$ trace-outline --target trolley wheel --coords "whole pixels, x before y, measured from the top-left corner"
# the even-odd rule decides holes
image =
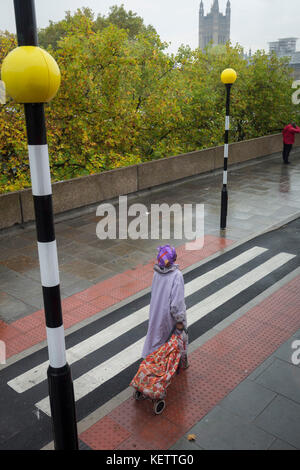
[[[159,400],[154,403],[154,413],[157,415],[161,414],[163,411],[165,407],[165,400]]]
[[[134,390],[133,397],[134,399],[138,401],[143,400],[144,398],[143,394],[140,391],[136,390],[135,392]]]

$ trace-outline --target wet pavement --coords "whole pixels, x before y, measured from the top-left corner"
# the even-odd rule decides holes
[[[291,159],[292,163],[288,166],[282,164],[280,154],[235,167],[230,169],[228,179],[229,200],[227,228],[223,233],[219,228],[220,218],[220,197],[222,185],[222,172],[200,176],[156,190],[144,191],[128,198],[128,204],[139,203],[145,204],[150,212],[150,204],[204,204],[205,216],[205,233],[238,241],[246,238],[296,214],[300,208],[300,151],[294,150]],[[56,223],[56,238],[57,238],[62,298],[68,297],[140,264],[146,264],[155,256],[156,248],[161,242],[166,243],[170,242],[176,246],[182,245],[186,240],[174,240],[173,236],[168,240],[98,240],[96,233],[96,226],[100,219],[96,214],[96,206],[92,212]],[[14,229],[11,233],[0,234],[0,319],[9,324],[43,307],[35,229],[32,225],[25,228]]]
[[[192,302],[205,306],[206,296],[215,299],[211,306],[216,311],[202,319],[206,326],[191,338],[190,367],[184,373],[180,373],[172,385],[164,415],[152,416],[149,407],[137,405],[127,390],[128,378],[135,370],[120,370],[113,380],[104,385],[107,396],[98,393],[99,385],[91,370],[91,384],[97,387],[90,396],[80,399],[78,429],[81,449],[138,449],[198,450],[201,449],[300,449],[299,366],[292,363],[292,342],[300,340],[298,243],[299,219],[282,229],[268,234],[270,245],[261,244],[260,237],[247,243],[238,244],[272,227],[300,217],[300,151],[293,151],[289,167],[282,164],[280,153],[229,169],[229,205],[226,231],[219,231],[222,172],[190,178],[183,182],[129,196],[128,204],[145,203],[149,213],[151,204],[204,204],[205,224],[204,249],[190,253],[184,249],[185,240],[99,240],[95,231],[100,218],[96,216],[96,207],[55,222],[67,347],[83,346],[82,356],[73,370],[78,381],[87,368],[94,367],[100,373],[103,351],[115,367],[114,356],[137,339],[137,326],[132,331],[125,328],[123,338],[92,354],[92,362],[88,364],[84,355],[84,342],[94,335],[97,323],[101,330],[120,319],[115,316],[131,315],[150,291],[152,269],[157,245],[169,242],[177,246],[181,268],[188,282],[200,270],[199,278],[211,275],[209,269],[222,269],[230,260],[235,278],[228,274],[221,281],[212,277],[211,283],[191,296]],[[8,404],[9,432],[0,433],[1,448],[35,448],[41,438],[40,446],[51,440],[51,425],[45,404],[36,423],[37,401],[48,394],[45,380],[36,384],[36,391],[8,387],[8,380],[16,380],[16,385],[23,382],[15,376],[48,358],[35,229],[33,225],[0,234],[0,335],[7,342],[8,365],[1,371],[2,403],[5,407],[5,393],[13,394]],[[257,258],[240,267],[234,257],[252,249],[257,250]],[[231,296],[230,305],[223,298],[225,290]],[[26,399],[27,422],[24,418],[24,401]],[[125,346],[122,343],[125,332],[129,338]],[[195,440],[188,441],[188,434],[195,434]],[[116,392],[110,384],[120,387]],[[264,262],[268,269],[261,271]]]

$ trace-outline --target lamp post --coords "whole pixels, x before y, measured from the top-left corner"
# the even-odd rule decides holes
[[[221,81],[225,84],[226,88],[226,109],[225,128],[224,151],[224,161],[223,182],[223,186],[221,196],[221,217],[220,226],[222,230],[226,228],[227,213],[228,203],[227,180],[228,153],[229,134],[230,120],[230,98],[231,88],[233,84],[237,78],[237,74],[234,69],[229,68],[224,70],[221,75]]]
[[[56,94],[59,88],[61,79],[58,65],[50,54],[38,47],[35,8],[34,0],[14,0],[18,47],[9,53],[2,63],[1,77],[6,86],[7,93],[17,102],[24,104],[25,112],[31,179],[37,231],[37,240],[44,305],[47,338],[49,357],[49,367],[47,373],[50,403],[53,427],[55,450],[78,450],[78,444],[74,392],[70,368],[66,360],[65,341],[61,304],[57,249],[55,236],[52,203],[52,193],[44,108],[44,103],[49,102]]]

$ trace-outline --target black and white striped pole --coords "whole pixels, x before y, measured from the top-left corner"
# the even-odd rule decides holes
[[[50,403],[53,426],[54,444],[56,450],[78,450],[78,444],[74,392],[70,368],[66,360],[65,339],[62,315],[57,251],[52,204],[52,190],[49,163],[44,107],[44,103],[49,102],[56,94],[60,85],[60,73],[57,63],[48,53],[38,47],[37,31],[34,0],[14,0],[18,47],[8,54],[2,64],[1,77],[5,84],[7,92],[16,102],[24,104],[25,112],[32,190],[36,221],[38,249],[45,315],[49,358],[49,367],[47,372]]]
[[[225,128],[224,151],[224,163],[223,180],[223,184],[221,196],[221,215],[220,226],[222,230],[226,228],[227,220],[228,198],[227,184],[228,178],[228,165],[229,143],[230,114],[230,98],[231,88],[233,84],[236,80],[237,76],[236,72],[232,69],[227,69],[222,72],[221,77],[222,82],[226,85],[226,109]]]

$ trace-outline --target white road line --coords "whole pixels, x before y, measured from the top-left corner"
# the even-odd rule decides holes
[[[192,324],[209,313],[211,311],[217,308],[248,288],[252,285],[280,267],[285,264],[296,256],[288,253],[280,253],[244,275],[205,299],[199,303],[194,305],[187,311],[188,315],[188,325]]]
[[[188,327],[197,321],[238,294],[283,265],[295,257],[295,255],[284,253],[280,253],[243,276],[205,299],[187,310]],[[114,377],[141,357],[141,351],[145,336],[135,343],[103,363],[90,370],[85,374],[74,381],[74,388],[76,401],[83,397],[98,387],[106,381]],[[50,416],[50,408],[49,397],[46,397],[34,405],[39,409]]]
[[[186,284],[185,289],[185,297],[189,296],[198,290],[208,285],[218,279],[222,277],[245,264],[268,250],[265,248],[255,247],[244,252],[236,257],[212,270]]]
[[[72,364],[107,344],[128,331],[148,319],[149,309],[148,305],[90,337],[67,350],[66,354],[68,364]],[[223,264],[190,282],[185,285],[185,296],[188,296],[241,266],[268,250],[266,248],[254,247],[237,256],[229,261]],[[19,393],[22,393],[45,380],[47,376],[47,369],[50,363],[47,361],[24,373],[8,382],[9,386]]]

